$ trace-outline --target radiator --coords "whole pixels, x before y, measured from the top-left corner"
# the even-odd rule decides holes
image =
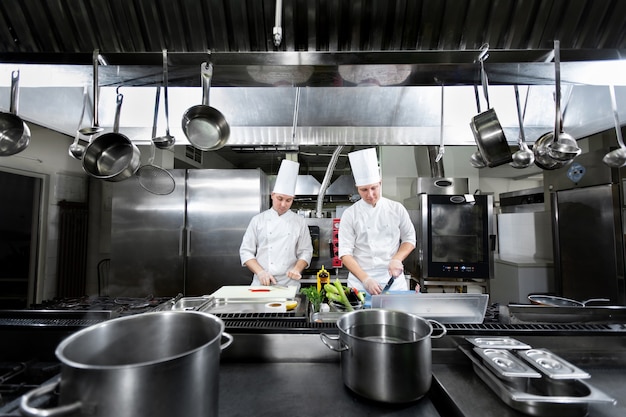
[[[59,202],[59,232],[57,262],[57,297],[80,297],[85,295],[86,281],[88,226],[88,207],[86,203]]]

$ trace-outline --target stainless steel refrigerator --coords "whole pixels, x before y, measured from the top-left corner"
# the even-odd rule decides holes
[[[580,155],[568,166],[557,170],[544,172],[544,187],[549,191],[552,218],[554,259],[556,288],[558,295],[583,301],[592,298],[608,298],[615,304],[622,305],[626,304],[624,272],[624,197],[623,193],[624,179],[621,169],[611,168],[602,163],[602,158],[609,150],[601,150]]]
[[[269,207],[269,182],[262,170],[239,170],[199,169],[195,170],[169,170],[176,182],[175,190],[169,195],[155,195],[143,189],[135,177],[113,185],[111,252],[111,265],[108,295],[117,297],[174,296],[181,293],[188,297],[209,294],[224,285],[245,285],[251,282],[252,274],[239,263],[239,247],[247,225],[253,216]]]

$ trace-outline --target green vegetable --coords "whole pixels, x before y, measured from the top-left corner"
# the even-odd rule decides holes
[[[316,287],[311,286],[309,287],[305,287],[301,288],[300,293],[304,294],[311,303],[315,312],[319,312],[320,308],[324,295],[324,291],[318,291]]]
[[[337,278],[334,283],[336,288],[337,288],[340,298],[341,296],[340,302],[346,307],[347,311],[352,311],[354,310],[347,297],[345,293],[344,288],[338,278]]]
[[[331,292],[326,292],[326,296],[329,300],[337,302],[342,302],[341,297],[339,294]]]
[[[328,283],[324,285],[324,288],[327,295],[327,297],[329,293],[338,294],[339,294],[338,290],[337,289],[334,285]]]

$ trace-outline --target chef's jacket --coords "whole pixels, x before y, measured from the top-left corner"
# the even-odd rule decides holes
[[[383,287],[389,280],[388,265],[392,258],[397,252],[401,243],[407,242],[416,245],[416,233],[407,210],[399,203],[381,196],[375,207],[362,200],[360,200],[344,211],[340,221],[339,230],[339,247],[338,256],[352,255],[362,268]],[[401,276],[395,280],[390,290],[408,290],[407,281]],[[363,286],[360,280],[351,273],[348,274],[348,284],[361,290]]]
[[[279,216],[276,210],[271,208],[253,217],[243,237],[240,249],[240,256],[242,267],[250,259],[255,258],[264,269],[276,278],[278,284],[300,286],[299,281],[290,279],[286,275],[288,271],[294,267],[299,258],[310,264],[313,251],[309,230],[304,218],[291,211],[286,212]],[[252,285],[261,285],[256,273],[253,278]]]

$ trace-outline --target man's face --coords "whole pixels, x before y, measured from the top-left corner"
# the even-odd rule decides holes
[[[286,195],[277,193],[272,193],[271,196],[272,203],[272,207],[280,216],[286,212],[291,208],[293,201],[293,196]]]
[[[373,206],[379,201],[380,197],[380,193],[381,183],[379,182],[377,183],[371,184],[357,187],[357,190],[361,198],[367,203]]]

